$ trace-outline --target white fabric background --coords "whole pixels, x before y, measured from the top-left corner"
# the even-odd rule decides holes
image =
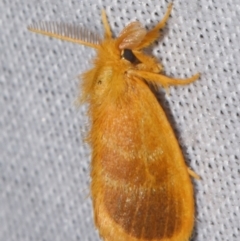
[[[89,68],[94,51],[91,49],[28,32],[26,26],[34,21],[47,20],[79,23],[98,33],[103,33],[99,10],[106,9],[114,33],[118,34],[123,27],[132,20],[137,19],[150,28],[161,19],[167,8],[167,2],[163,0],[104,0],[60,1],[0,0],[0,185],[0,241],[67,241],[74,240],[87,241],[100,240],[93,224],[91,201],[89,195],[89,179],[90,150],[83,140],[87,128],[86,105],[76,109],[74,102],[78,93],[78,80],[76,76]],[[201,79],[193,84],[185,87],[171,87],[170,95],[166,96],[160,90],[160,100],[170,119],[182,148],[188,165],[202,177],[202,181],[194,181],[195,194],[197,211],[196,216],[196,226],[192,241],[238,241],[240,234],[240,150],[240,20],[240,0],[217,1],[211,0],[175,0],[173,10],[162,40],[153,45],[153,54],[164,64],[167,76],[186,77],[198,72],[202,73]]]

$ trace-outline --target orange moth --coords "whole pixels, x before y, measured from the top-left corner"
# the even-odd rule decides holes
[[[143,50],[155,41],[159,36],[159,32],[165,25],[172,9],[172,4],[170,4],[164,17],[152,30],[148,31],[137,21],[130,23],[125,27],[117,38],[113,38],[105,12],[101,13],[105,32],[103,39],[78,26],[51,22],[37,23],[30,26],[28,30],[64,40],[88,46],[94,48],[97,53],[93,63],[93,68],[82,75],[82,95],[80,99],[89,103],[89,116],[92,124],[88,139],[92,148],[91,189],[94,211],[95,223],[103,240],[108,241],[186,241],[190,239],[194,223],[194,206],[193,189],[190,176],[199,177],[186,166],[182,152],[164,112],[150,88],[149,84],[159,85],[165,88],[171,85],[184,85],[192,83],[199,78],[199,73],[187,79],[173,79],[162,74],[163,68],[154,57],[146,55]]]

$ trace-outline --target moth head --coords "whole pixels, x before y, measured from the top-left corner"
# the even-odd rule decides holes
[[[79,25],[53,22],[40,22],[32,24],[27,28],[31,31],[52,37],[87,46],[96,49],[97,55],[94,61],[94,68],[83,75],[83,99],[87,99],[87,97],[95,93],[98,97],[111,93],[112,96],[117,96],[117,93],[123,91],[124,85],[123,81],[126,70],[134,66],[139,62],[133,51],[140,50],[147,45],[149,45],[148,34],[145,28],[137,21],[135,21],[129,24],[122,30],[117,38],[113,38],[105,12],[103,10],[102,15],[102,19],[105,31],[104,37],[102,38],[98,35]],[[114,84],[112,81],[114,78]]]

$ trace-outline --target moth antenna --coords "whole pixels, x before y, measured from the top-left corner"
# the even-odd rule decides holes
[[[37,22],[28,26],[28,30],[32,31],[33,32],[45,35],[67,41],[83,45],[97,49],[99,48],[99,44],[101,41],[101,39],[98,34],[90,32],[89,30],[83,27],[78,25],[65,23],[49,22]]]

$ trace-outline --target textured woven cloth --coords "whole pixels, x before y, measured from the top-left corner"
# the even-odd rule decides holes
[[[84,141],[89,122],[86,114],[87,106],[75,107],[74,102],[79,92],[77,76],[92,66],[91,61],[95,51],[86,47],[53,39],[28,32],[26,27],[34,21],[47,20],[81,24],[98,33],[102,33],[102,25],[100,15],[102,8],[106,10],[113,32],[117,35],[126,24],[137,19],[149,29],[163,17],[169,3],[163,0],[154,1],[150,0],[98,0],[60,1],[0,0],[0,7],[0,229],[0,241],[7,241],[93,241],[100,240],[93,223],[91,201],[89,194],[90,149]],[[173,77],[187,77],[198,72],[202,73],[200,80],[188,86],[170,88],[170,94],[166,95],[160,90],[160,101],[168,116],[183,150],[187,164],[202,177],[200,181],[194,181],[196,205],[196,223],[192,241],[238,241],[240,236],[240,81],[240,0],[217,1],[197,0],[199,1],[176,0],[163,37],[153,45],[152,52],[164,65],[166,74]]]

